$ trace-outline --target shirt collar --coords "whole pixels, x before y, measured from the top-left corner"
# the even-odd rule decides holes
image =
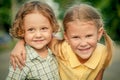
[[[63,50],[66,50],[65,53],[66,51],[65,56],[66,57],[68,58],[65,60],[68,60],[71,66],[72,67],[76,67],[80,65],[81,64],[78,59],[74,52],[73,52],[71,48],[67,42],[64,42],[64,43],[67,47]]]
[[[31,46],[27,45],[26,46],[26,50],[28,55],[31,60],[37,59],[38,57],[41,61],[45,60],[38,55],[38,54]],[[50,49],[48,47],[48,54],[47,58],[52,58],[49,56],[52,56],[52,53]]]
[[[31,60],[35,59],[36,58],[40,56],[38,54],[31,46],[27,45],[26,45],[26,50],[28,55]]]
[[[104,54],[105,46],[99,43],[98,43],[96,48],[89,60],[83,65],[85,65],[89,67],[90,68],[95,69],[99,63],[102,57],[102,54]]]

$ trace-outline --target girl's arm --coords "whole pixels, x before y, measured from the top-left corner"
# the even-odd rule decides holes
[[[58,53],[58,49],[59,45],[65,40],[61,37],[60,38],[60,34],[58,35],[59,34],[56,35],[54,34],[51,41],[48,45],[48,47],[52,50],[53,54],[55,54],[56,56],[60,55]]]
[[[25,44],[24,40],[19,40],[12,51],[10,55],[10,61],[15,71],[16,67],[17,64],[19,68],[22,69],[23,65],[24,66],[26,58],[26,53],[24,45]],[[55,39],[52,39],[48,46],[48,47],[52,49],[53,45],[55,46],[55,45],[58,41],[58,40],[54,38]]]
[[[11,53],[10,56],[10,61],[14,69],[16,69],[16,65],[18,65],[18,66],[21,70],[23,66],[24,66],[26,57],[26,53],[24,45],[25,44],[24,40],[19,40],[21,41],[18,41]]]
[[[95,79],[96,80],[102,80],[104,71],[104,69],[101,69]]]
[[[16,69],[16,63],[21,70],[22,68],[23,67],[25,63],[26,56],[25,52],[26,53],[24,45],[25,44],[24,40],[19,40],[21,41],[18,41],[16,45],[12,51],[10,57],[11,63],[14,69]],[[61,39],[55,35],[54,35],[52,40],[51,41],[48,45],[49,49],[50,47],[56,56],[57,47],[56,49],[57,46],[56,45],[60,42],[61,42],[62,38]],[[60,40],[61,41],[59,41],[59,40]]]

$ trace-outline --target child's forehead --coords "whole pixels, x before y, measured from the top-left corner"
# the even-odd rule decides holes
[[[73,21],[66,24],[67,29],[65,30],[70,31],[79,31],[77,32],[84,30],[82,31],[88,30],[89,31],[91,29],[95,29],[96,31],[97,28],[95,23],[93,22],[95,21],[81,21],[77,20],[79,21]]]
[[[88,24],[95,25],[95,21],[91,20],[92,21],[88,20],[90,21],[85,20],[81,20],[77,19],[76,20],[68,22],[67,25],[67,26],[72,25],[78,24],[83,25]]]

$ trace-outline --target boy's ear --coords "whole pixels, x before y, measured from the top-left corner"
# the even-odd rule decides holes
[[[99,42],[102,36],[104,31],[103,27],[101,27],[98,31],[98,40]]]
[[[22,35],[21,33],[21,37],[24,39],[25,34],[23,33]]]

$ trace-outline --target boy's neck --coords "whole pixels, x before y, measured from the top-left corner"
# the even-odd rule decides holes
[[[36,50],[36,51],[39,55],[41,58],[46,58],[48,54],[48,48],[46,46],[45,48]]]
[[[46,58],[48,54],[48,47],[46,46],[42,47],[44,48],[38,49],[37,49],[31,46],[37,53],[41,58]],[[29,46],[31,45],[28,44],[24,44]]]

